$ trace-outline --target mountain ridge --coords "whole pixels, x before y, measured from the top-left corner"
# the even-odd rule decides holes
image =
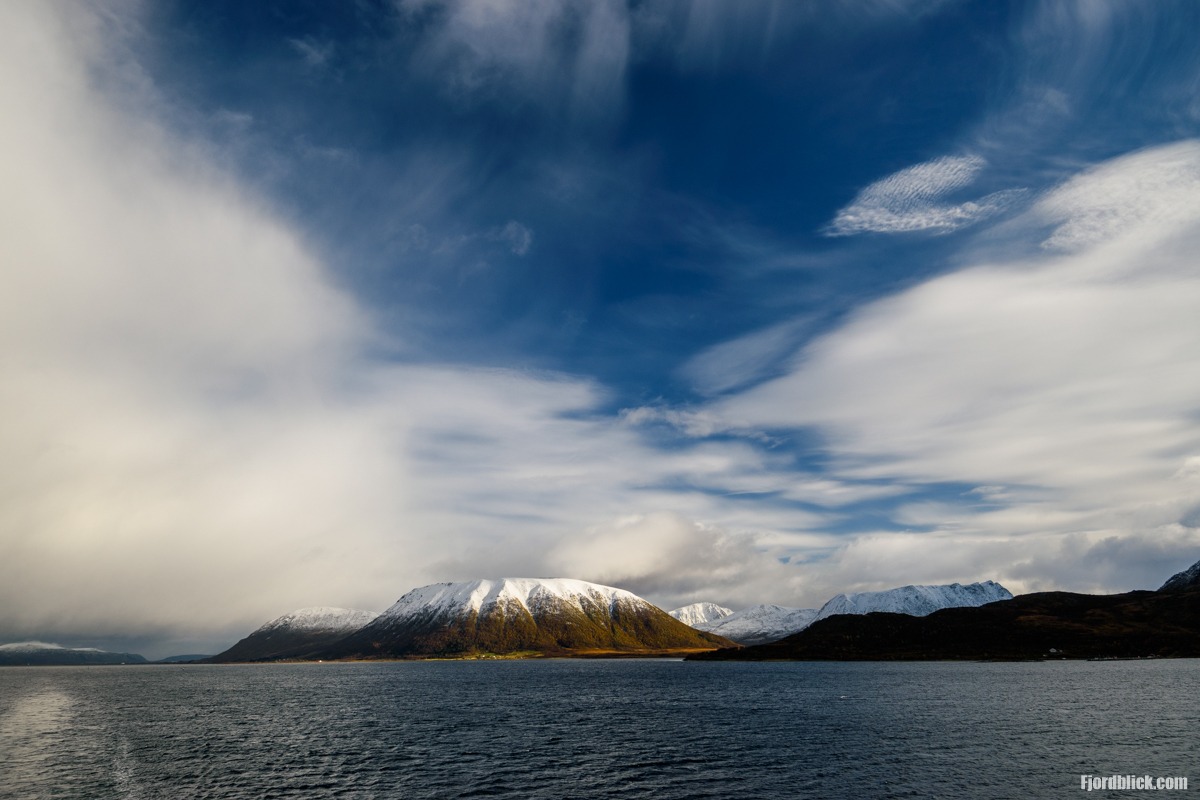
[[[95,648],[72,648],[52,643],[36,641],[26,641],[0,645],[0,666],[64,666],[142,664],[149,663],[141,654],[110,652]]]
[[[698,624],[713,622],[722,618],[727,617],[734,613],[731,609],[709,602],[698,602],[669,611],[669,615],[685,624],[694,627]]]
[[[888,612],[922,616],[943,608],[979,605],[1013,597],[1007,589],[995,581],[988,580],[969,584],[909,585],[881,591],[837,594],[818,609],[807,609],[770,605],[757,605],[712,621],[697,623],[693,627],[723,636],[744,645],[756,645],[778,640],[803,630],[819,620],[840,614],[862,614],[874,612]]]
[[[690,628],[647,601],[625,590],[573,579],[494,578],[454,583],[432,584],[409,591],[370,624],[317,654],[323,659],[357,659],[534,655],[639,654],[686,653],[733,644],[729,640]]]
[[[1088,595],[1064,592],[1037,592],[979,606],[942,609],[924,617],[882,612],[859,615],[837,615],[820,620],[804,630],[773,643],[742,648],[730,648],[694,656],[698,660],[1026,660],[1073,658],[1200,657],[1200,588],[1174,592],[1138,591],[1115,595]]]
[[[295,659],[303,659],[363,627],[379,616],[376,612],[324,606],[298,609],[267,622],[223,652],[201,660],[207,663],[230,663]]]
[[[1192,588],[1200,587],[1200,561],[1198,561],[1190,567],[1172,576],[1160,587],[1158,591],[1180,591]]]

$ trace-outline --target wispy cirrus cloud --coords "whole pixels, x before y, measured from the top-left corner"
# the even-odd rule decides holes
[[[416,61],[458,101],[472,104],[482,102],[550,104],[589,121],[620,109],[624,94],[624,78],[630,55],[630,19],[624,3],[608,0],[585,4],[566,4],[544,0],[516,3],[487,0],[397,0],[397,7],[406,14],[423,16],[429,20]]]
[[[769,376],[794,350],[806,329],[810,326],[806,320],[789,320],[710,347],[689,359],[678,372],[693,384],[698,391],[706,395],[714,395],[738,388]]]
[[[868,186],[859,193],[851,204],[840,210],[824,232],[830,236],[846,236],[863,233],[904,233],[922,231],[946,233],[974,224],[1011,206],[1022,193],[1018,190],[1005,190],[958,203],[945,202],[948,197],[972,184],[986,165],[985,160],[977,156],[945,156],[898,171]]]

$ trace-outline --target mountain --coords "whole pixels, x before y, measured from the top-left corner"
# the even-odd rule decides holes
[[[321,652],[321,658],[473,657],[495,655],[661,655],[700,651],[733,644],[728,640],[692,629],[640,597],[621,589],[570,579],[501,579],[432,584],[410,591],[366,627]]]
[[[996,601],[1010,599],[1014,596],[1003,586],[992,581],[964,585],[957,583],[946,585],[911,585],[883,591],[848,594],[839,594],[825,603],[817,612],[812,622],[841,614],[865,614],[875,612],[885,612],[907,614],[913,616],[924,616],[944,608],[977,606]]]
[[[1147,592],[1095,596],[1060,592],[1029,594],[976,607],[946,608],[922,617],[892,613],[832,616],[816,622],[803,631],[771,644],[699,654],[694,657],[715,660],[909,660],[1176,657],[1200,657],[1200,588],[1181,591]]]
[[[171,664],[199,662],[214,658],[213,654],[182,654],[180,655],[175,655],[162,658],[152,663],[159,664]]]
[[[137,654],[108,652],[93,648],[69,648],[56,644],[32,641],[0,645],[0,665],[6,666],[27,665],[45,666],[54,665],[99,665],[144,664],[148,661],[142,656]]]
[[[710,622],[698,623],[694,627],[729,639],[740,644],[751,645],[778,640],[807,626],[817,614],[817,609],[792,608],[775,605],[757,605]]]
[[[956,584],[932,586],[912,585],[884,591],[836,595],[818,609],[803,609],[769,605],[755,606],[712,621],[696,623],[692,627],[720,635],[744,645],[756,645],[778,640],[802,630],[818,620],[841,614],[865,614],[873,612],[888,612],[922,616],[943,608],[980,605],[1013,597],[1009,591],[993,580],[966,585]]]
[[[314,607],[297,610],[268,622],[223,652],[204,660],[218,663],[267,661],[285,659],[303,659],[362,628],[378,617],[378,613],[360,610],[328,607]]]
[[[1187,569],[1174,575],[1170,578],[1160,587],[1159,591],[1182,591],[1187,589],[1200,587],[1200,560]]]
[[[687,625],[695,627],[699,624],[713,622],[734,613],[732,610],[710,602],[700,602],[669,611],[669,615]]]

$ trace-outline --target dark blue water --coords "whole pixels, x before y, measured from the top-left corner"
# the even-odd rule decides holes
[[[1200,778],[1200,661],[1082,663],[756,664],[619,661],[420,662],[381,664],[0,668],[0,796],[17,798],[641,798],[926,798],[1081,797],[1079,775],[1125,773]]]

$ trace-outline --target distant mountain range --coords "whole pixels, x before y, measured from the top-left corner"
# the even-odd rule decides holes
[[[889,660],[1200,657],[1200,563],[1172,578],[1157,592],[1140,591],[1114,595],[1090,595],[1060,592],[1035,593],[973,607],[946,608],[924,616],[890,613],[829,616],[777,642],[699,654],[694,658],[709,660]]]
[[[1013,597],[1006,588],[990,580],[966,585],[956,584],[930,586],[911,585],[883,591],[836,595],[818,609],[793,608],[773,605],[760,605],[713,619],[690,624],[698,629],[718,634],[743,645],[761,644],[778,640],[804,629],[818,620],[841,614],[865,614],[875,612],[888,612],[922,616],[944,608],[979,605]],[[690,606],[670,613],[674,615],[697,606]]]
[[[127,664],[146,664],[147,660],[138,654],[109,652],[94,648],[70,648],[55,644],[34,641],[0,645],[0,666],[19,666],[23,665],[38,666],[108,665]]]

